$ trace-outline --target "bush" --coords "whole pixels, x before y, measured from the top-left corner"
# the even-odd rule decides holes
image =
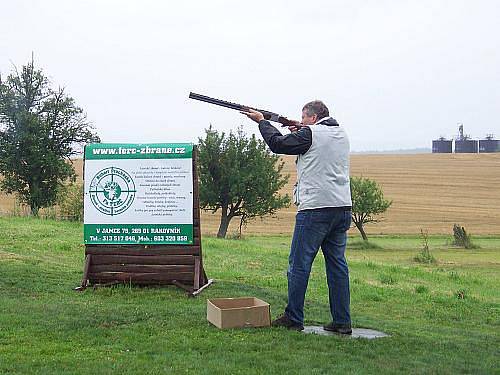
[[[432,255],[430,252],[428,244],[428,234],[421,229],[422,247],[421,251],[414,257],[414,261],[418,262],[419,263],[431,264],[436,263],[436,259]]]
[[[83,221],[83,183],[72,183],[64,186],[60,191],[58,195],[58,203],[60,210],[60,218],[73,221]]]
[[[479,246],[474,245],[471,240],[470,234],[467,233],[464,227],[459,225],[460,224],[454,224],[453,231],[454,240],[453,240],[452,244],[455,246],[462,247],[467,249],[471,249],[476,248]]]
[[[382,189],[377,183],[376,181],[365,178],[352,176],[350,181],[352,204],[352,220],[362,236],[363,240],[367,241],[368,239],[363,226],[368,223],[375,223],[380,220],[375,217],[385,212],[391,205],[392,201],[385,199]]]

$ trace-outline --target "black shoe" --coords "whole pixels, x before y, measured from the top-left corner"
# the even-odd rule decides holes
[[[350,324],[336,324],[332,322],[328,324],[323,326],[323,329],[326,331],[342,334],[347,335],[351,335],[352,333],[352,329]]]
[[[305,327],[303,325],[295,322],[288,318],[289,317],[285,314],[284,314],[273,321],[272,321],[271,325],[274,327],[284,327],[290,330],[302,331]]]

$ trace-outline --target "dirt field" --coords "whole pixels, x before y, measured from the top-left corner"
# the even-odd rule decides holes
[[[385,196],[393,201],[391,208],[386,213],[382,222],[367,226],[367,234],[378,234],[419,233],[421,228],[431,233],[452,234],[453,223],[458,223],[465,226],[471,234],[500,234],[500,153],[495,154],[424,154],[402,155],[353,155],[351,159],[351,175],[368,177],[374,179],[382,186]],[[284,233],[291,233],[295,214],[294,206],[279,212],[275,218],[258,219],[248,225],[245,233],[273,234]],[[208,213],[202,213],[202,232],[213,234],[217,232],[219,216]],[[284,192],[290,192],[295,178],[294,157],[286,157],[286,172],[291,175],[289,186],[285,187]],[[14,199],[0,195],[0,212],[11,212],[14,207]],[[238,224],[235,219],[229,233],[236,233]],[[76,165],[81,172],[81,161]]]

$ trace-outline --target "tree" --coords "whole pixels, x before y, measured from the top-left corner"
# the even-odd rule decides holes
[[[20,73],[17,68],[3,81],[0,75],[0,173],[3,177],[0,188],[8,193],[17,193],[21,201],[29,206],[33,215],[37,216],[40,208],[52,206],[56,202],[57,192],[65,181],[75,179],[75,172],[70,159],[79,153],[79,149],[85,142],[98,142],[99,139],[88,122],[82,109],[76,105],[74,99],[66,95],[64,88],[52,89],[49,80],[40,69],[35,68],[33,60],[23,67]]]
[[[214,213],[221,209],[221,218],[217,237],[225,238],[229,224],[234,217],[241,217],[240,226],[252,218],[274,214],[277,210],[290,204],[290,199],[288,195],[282,196],[277,193],[287,182],[289,177],[280,175],[284,166],[277,155],[273,155],[268,151],[264,142],[257,140],[255,136],[246,137],[241,127],[235,133],[231,132],[227,137],[225,133],[220,133],[210,127],[206,132],[205,139],[199,138],[199,157],[198,161],[200,180],[200,205],[203,209],[210,210]]]
[[[352,220],[362,236],[363,240],[368,240],[367,236],[364,230],[364,224],[369,223],[375,223],[379,221],[374,217],[384,212],[391,206],[392,202],[385,199],[382,190],[376,181],[361,177],[351,177],[351,183],[350,181],[352,200]]]

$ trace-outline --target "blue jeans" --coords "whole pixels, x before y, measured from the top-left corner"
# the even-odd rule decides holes
[[[296,221],[289,259],[288,278],[288,303],[285,312],[289,319],[297,323],[303,324],[304,318],[303,312],[305,295],[307,287],[312,264],[319,249],[321,247],[325,260],[327,280],[329,291],[330,309],[334,324],[350,324],[350,298],[348,266],[345,257],[345,251],[347,239],[347,232],[351,223],[351,211],[347,211],[337,208],[320,208],[316,209],[299,211],[296,216]]]

